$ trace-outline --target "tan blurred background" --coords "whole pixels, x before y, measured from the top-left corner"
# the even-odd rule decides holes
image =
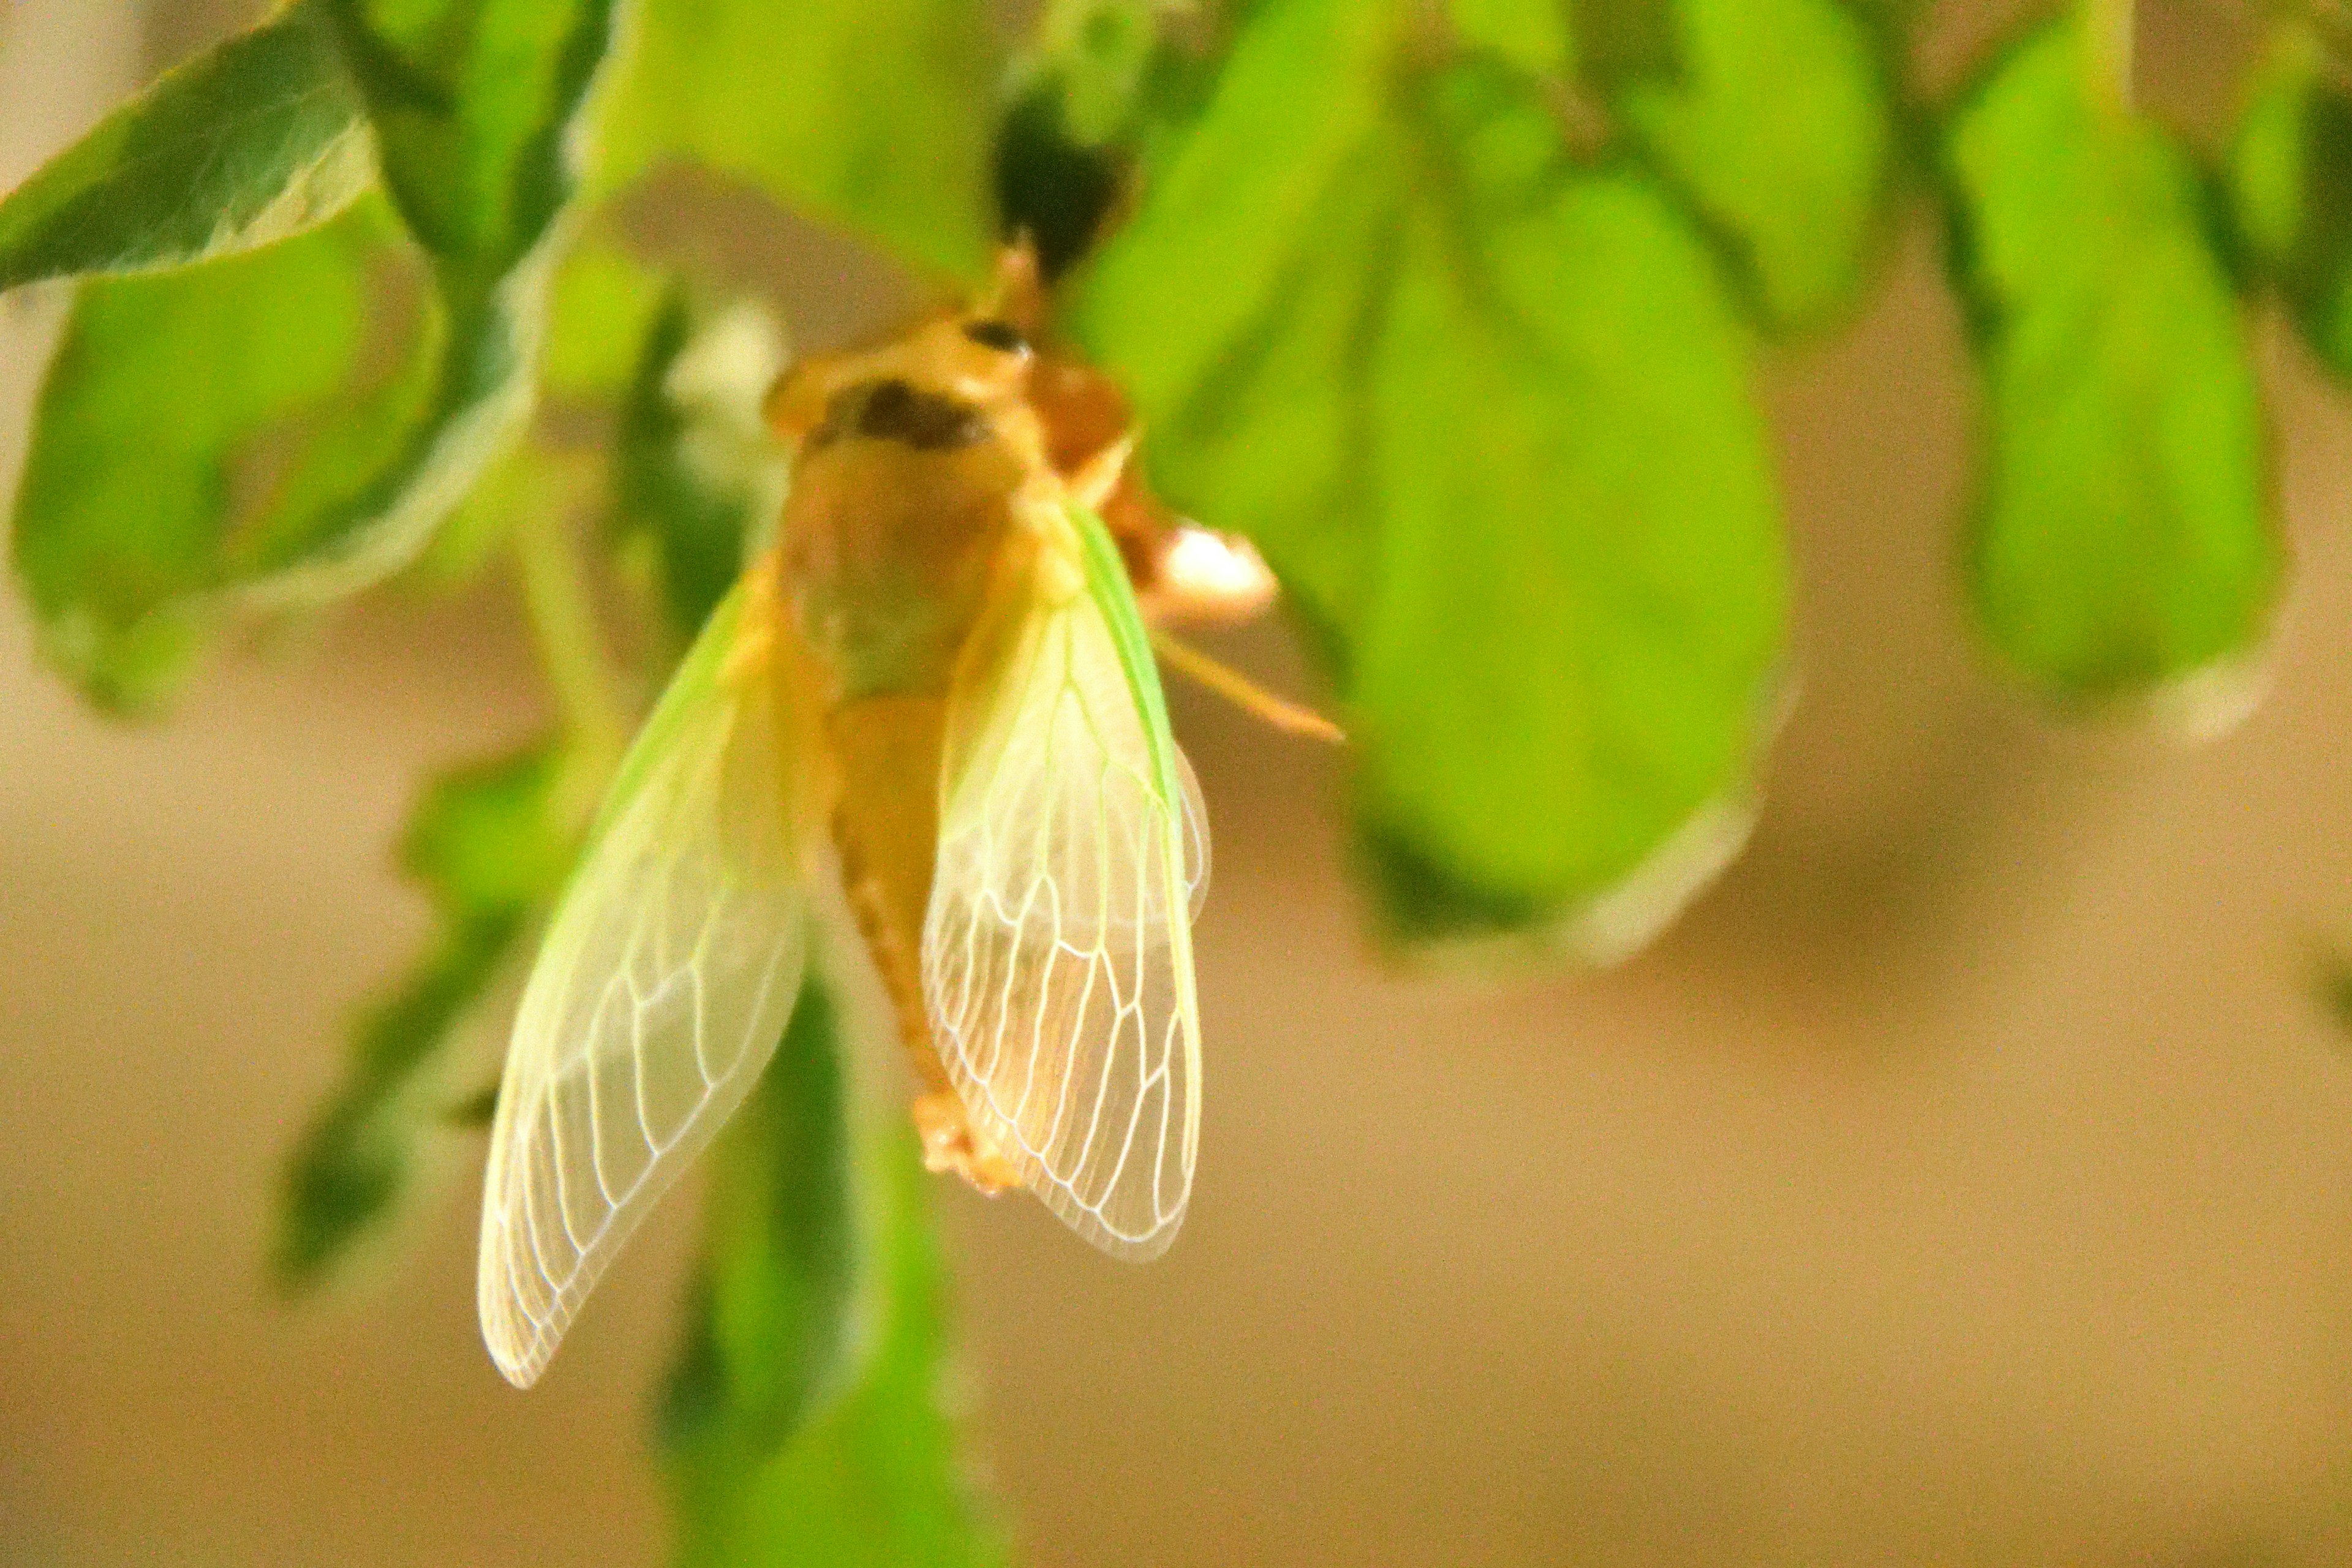
[[[943,1188],[987,1462],[1033,1564],[2002,1563],[2314,1564],[2352,1561],[2352,1065],[2307,984],[2313,941],[2352,927],[2352,414],[2272,331],[2284,486],[2301,568],[2265,708],[2224,743],[2186,751],[2144,732],[2051,726],[1985,670],[1966,639],[1946,563],[1965,471],[1968,385],[1928,229],[1915,221],[1891,286],[1848,337],[1772,366],[1800,574],[1801,702],[1776,753],[1756,846],[1657,950],[1603,977],[1402,978],[1371,961],[1345,879],[1333,763],[1183,696],[1178,720],[1211,798],[1220,853],[1199,954],[1212,1056],[1201,1184],[1182,1245],[1148,1270],[1115,1266],[1072,1242],[1039,1208]],[[283,1150],[336,1073],[350,1009],[422,940],[423,910],[391,877],[385,852],[419,771],[529,733],[541,709],[503,585],[452,605],[377,605],[306,639],[226,660],[165,727],[106,728],[41,672],[13,597],[0,606],[0,1563],[34,1565],[504,1565],[658,1562],[664,1520],[641,1444],[693,1217],[673,1202],[614,1272],[541,1390],[519,1396],[490,1368],[472,1324],[472,1172],[462,1167],[369,1280],[320,1308],[281,1308],[261,1284],[267,1221]],[[140,16],[119,0],[0,0],[0,190],[236,6]],[[2242,23],[2203,3],[2147,10],[2147,90],[2192,118],[2224,107]],[[759,247],[786,310],[804,321],[854,319],[819,240]],[[0,303],[0,481],[13,482],[41,321]],[[1296,679],[1276,637],[1255,635],[1227,651]],[[1988,21],[1963,16],[1929,52],[1947,69]]]

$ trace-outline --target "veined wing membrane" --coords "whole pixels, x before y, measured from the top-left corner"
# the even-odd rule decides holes
[[[719,606],[625,761],[580,868],[560,903],[521,1003],[497,1106],[487,1173],[477,1292],[484,1337],[502,1373],[521,1387],[538,1378],[583,1300],[629,1235],[749,1091],[780,1040],[803,978],[807,939],[802,853],[787,823],[784,735],[766,594],[757,574]]]
[[[1191,894],[1206,862],[1205,826],[1185,795],[1190,774],[1170,734],[1155,667],[1117,550],[1094,518],[1076,510],[1041,520],[1035,564],[998,588],[950,693],[940,844],[924,942],[925,984],[940,1054],[975,1125],[1013,1160],[1026,1184],[1062,1219],[1107,1252],[1140,1259],[1159,1255],[1173,1238],[1189,1195],[1198,1142],[1201,1046],[1191,951]]]

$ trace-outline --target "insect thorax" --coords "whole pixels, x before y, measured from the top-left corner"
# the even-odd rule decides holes
[[[982,424],[965,438],[922,447],[900,439],[857,437],[810,444],[803,451],[782,521],[783,589],[802,635],[822,666],[835,704],[879,695],[943,694],[986,590],[1024,466],[1017,454]],[[937,410],[913,416],[941,423],[947,415]]]

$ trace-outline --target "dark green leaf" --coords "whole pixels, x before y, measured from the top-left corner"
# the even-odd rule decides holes
[[[1674,0],[1679,69],[1671,76],[1645,73],[1626,77],[1613,101],[1622,121],[1647,156],[1723,242],[1759,321],[1775,331],[1815,327],[1853,306],[1888,226],[1894,133],[1887,80],[1868,27],[1838,0]]]
[[[1569,0],[1573,55],[1579,74],[1594,88],[1606,91],[1638,79],[1671,79],[1681,70],[1679,26],[1675,0]]]
[[[861,1196],[845,1196],[840,1065],[832,1041],[803,1027],[812,1005],[804,994],[800,1014],[725,1157],[713,1211],[713,1260],[695,1290],[685,1349],[664,1410],[669,1478],[682,1540],[678,1561],[691,1568],[758,1563],[763,1568],[975,1568],[1004,1562],[1003,1548],[967,1479],[953,1403],[943,1271],[924,1213],[926,1174],[905,1127],[866,1153]],[[854,1216],[866,1243],[856,1253],[841,1246]]]
[[[994,186],[1005,232],[1030,237],[1047,280],[1056,279],[1097,240],[1132,180],[1134,169],[1170,128],[1195,107],[1207,63],[1171,42],[1165,23],[1177,0],[1055,0],[1041,22],[1034,47],[1017,69],[1018,86],[997,134]]]
[[[1000,129],[996,155],[995,192],[1008,233],[1026,236],[1035,250],[1044,279],[1056,280],[1093,246],[1110,217],[1128,177],[1129,161],[1121,149],[1080,142],[1069,132],[1057,87],[1050,81],[1041,83],[1013,102]]]
[[[673,1447],[719,1440],[733,1444],[748,1458],[773,1455],[857,1372],[877,1283],[855,1184],[844,1064],[834,1009],[820,985],[807,985],[776,1056],[753,1094],[727,1127],[714,1152],[704,1256],[689,1310],[687,1348],[668,1392],[665,1429]]]
[[[2239,232],[2263,273],[2284,295],[2306,342],[2335,375],[2352,380],[2352,95],[2314,39],[2295,32],[2281,37],[2259,72],[2240,131],[2232,163],[2232,191]]]
[[[274,1258],[278,1279],[290,1290],[317,1285],[385,1221],[408,1190],[425,1145],[443,1129],[461,1122],[480,1085],[462,1075],[486,1069],[457,1047],[469,1029],[497,1036],[501,986],[535,912],[551,900],[572,860],[578,815],[566,802],[562,763],[553,748],[543,746],[445,775],[433,784],[413,815],[402,848],[404,868],[435,902],[443,931],[414,972],[359,1021],[346,1079],[292,1154]]]
[[[2066,21],[2042,28],[2008,53],[1950,121],[1946,144],[1960,285],[1974,311],[1990,419],[1982,504],[1968,542],[1969,581],[1979,618],[1996,647],[2029,678],[2058,693],[2098,699],[2147,693],[2250,654],[2267,631],[2283,574],[2259,395],[2237,303],[2207,229],[2208,204],[2192,160],[2164,131],[2094,101],[2077,27]]]
[[[267,245],[320,224],[360,197],[375,177],[372,143],[362,105],[316,0],[304,0],[251,33],[233,38],[173,71],[123,106],[0,203],[0,290],[54,276],[135,271],[183,264]]]
[[[984,275],[995,234],[989,169],[999,68],[981,0],[649,0],[641,11],[634,65],[608,118],[609,165],[615,181],[634,176],[667,157],[688,157],[754,184],[774,198],[877,241],[901,258],[954,278],[974,280]]]
[[[1367,846],[1411,862],[1383,886],[1418,894],[1398,915],[1407,926],[1504,925],[1625,917],[1610,896],[1714,805],[1744,796],[1780,661],[1786,574],[1768,454],[1748,393],[1745,338],[1719,293],[1711,259],[1647,180],[1572,165],[1546,107],[1509,77],[1474,68],[1412,74],[1379,8],[1321,0],[1269,4],[1239,47],[1204,122],[1077,290],[1071,321],[1139,401],[1155,480],[1187,513],[1253,534],[1333,657],[1360,751]]]

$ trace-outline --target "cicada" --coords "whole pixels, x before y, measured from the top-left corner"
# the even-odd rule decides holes
[[[486,1179],[478,1284],[481,1325],[498,1366],[518,1385],[533,1383],[614,1254],[750,1090],[784,1031],[811,958],[821,879],[837,873],[922,1084],[912,1108],[928,1163],[991,1192],[1022,1186],[1097,1247],[1139,1260],[1167,1248],[1186,1212],[1201,1132],[1202,1046],[1191,927],[1209,868],[1206,830],[1192,772],[1171,735],[1143,599],[1233,613],[1264,603],[1272,583],[1244,546],[1168,522],[1128,475],[1126,415],[1107,380],[1073,360],[1032,349],[1042,311],[1029,260],[1013,252],[986,304],[933,317],[881,347],[800,363],[769,397],[769,421],[793,458],[793,481],[773,539],[710,618],[623,762],[525,988],[497,1102]]]

